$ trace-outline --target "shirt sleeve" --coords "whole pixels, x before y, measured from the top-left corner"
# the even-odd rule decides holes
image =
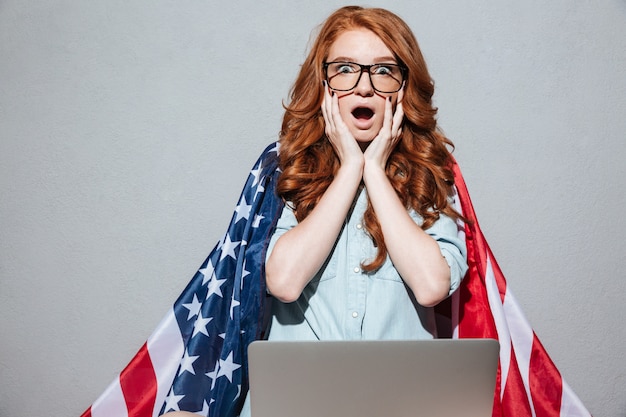
[[[450,268],[450,289],[449,294],[452,294],[459,286],[468,269],[467,258],[467,252],[464,239],[459,237],[459,231],[462,226],[449,217],[441,213],[439,219],[429,228],[424,231],[437,242],[443,256],[446,260]],[[418,223],[421,224],[421,218]]]
[[[277,241],[281,236],[294,227],[298,224],[298,222],[292,209],[290,203],[284,204],[284,208],[278,221],[275,230],[272,235],[266,252],[266,263],[269,258],[272,252]]]

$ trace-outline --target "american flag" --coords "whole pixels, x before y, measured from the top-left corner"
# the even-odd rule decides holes
[[[250,172],[227,231],[209,255],[165,317],[128,365],[81,417],[154,417],[169,411],[185,410],[207,417],[233,417],[238,415],[248,389],[247,366],[247,347],[255,339],[262,338],[270,299],[266,294],[264,278],[264,262],[267,243],[284,205],[275,193],[276,180],[280,174],[277,161],[279,143],[274,143],[266,148]],[[457,208],[471,221],[460,232],[467,242],[469,270],[458,291],[436,309],[443,325],[440,334],[458,338],[494,338],[500,341],[500,361],[494,398],[493,416],[540,417],[591,416],[584,406],[564,381],[528,323],[511,293],[478,225],[466,187],[457,164],[454,165],[457,194]]]

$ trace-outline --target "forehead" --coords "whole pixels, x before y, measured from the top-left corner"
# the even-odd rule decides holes
[[[330,46],[328,54],[328,61],[347,60],[365,64],[370,63],[395,61],[394,55],[378,36],[371,31],[366,29],[356,29],[342,32]]]

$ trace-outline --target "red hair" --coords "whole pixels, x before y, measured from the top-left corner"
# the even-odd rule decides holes
[[[447,202],[453,191],[452,160],[448,146],[453,147],[452,143],[438,131],[435,118],[437,110],[432,104],[434,85],[415,37],[405,22],[396,15],[384,9],[349,6],[337,10],[324,22],[291,90],[291,101],[285,108],[280,137],[281,146],[279,163],[282,170],[277,187],[280,196],[293,204],[296,217],[300,222],[312,211],[332,181],[339,167],[339,161],[324,131],[324,120],[320,109],[323,98],[323,66],[330,48],[339,35],[346,31],[356,29],[366,29],[376,34],[394,54],[399,63],[407,68],[402,105],[405,115],[402,127],[402,134],[396,147],[388,159],[386,173],[393,187],[406,208],[415,210],[423,219],[422,228],[427,229],[439,218],[439,212],[456,219],[460,217]],[[372,206],[369,202],[363,218],[365,227],[378,250],[376,257],[370,263],[363,265],[365,271],[377,270],[385,261],[387,254],[382,231]]]

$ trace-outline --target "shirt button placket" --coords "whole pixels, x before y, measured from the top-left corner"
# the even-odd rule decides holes
[[[365,292],[364,285],[366,285],[360,266],[356,266],[352,269],[355,275],[354,279],[356,286],[356,290],[354,294],[355,300],[354,308],[351,313],[352,321],[353,337],[357,339],[362,339],[362,324],[363,318],[362,313],[364,305],[364,300]]]
[[[359,317],[359,315],[358,311],[353,311],[351,315],[353,319],[354,318],[355,319]],[[355,274],[359,274],[361,271],[360,267],[355,267],[354,266],[353,271]],[[360,278],[361,277],[357,278],[360,279]],[[358,228],[358,225],[357,226]]]

